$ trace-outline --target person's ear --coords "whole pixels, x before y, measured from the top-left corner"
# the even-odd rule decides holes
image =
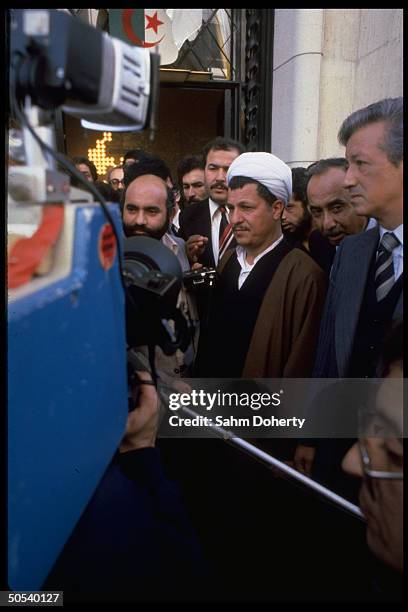
[[[284,207],[282,200],[277,199],[272,205],[273,213],[273,218],[278,221],[281,217]]]
[[[344,457],[341,464],[342,469],[349,474],[354,476],[363,477],[363,472],[362,461],[360,451],[357,443],[355,443],[349,450]]]

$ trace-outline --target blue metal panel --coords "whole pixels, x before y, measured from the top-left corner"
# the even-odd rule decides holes
[[[95,206],[82,206],[76,212],[72,273],[68,277],[10,304],[8,335],[8,382],[9,392],[8,435],[9,445],[8,492],[9,584],[13,589],[35,590],[40,588],[95,489],[123,434],[127,416],[127,396],[124,297],[119,275],[118,257],[112,269],[104,270],[98,258],[98,241],[100,230],[106,222],[101,210]],[[109,205],[120,235],[120,219],[116,205]]]

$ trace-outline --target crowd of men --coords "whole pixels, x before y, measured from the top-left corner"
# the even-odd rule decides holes
[[[171,376],[246,379],[273,378],[348,378],[402,377],[403,185],[402,98],[385,99],[353,112],[340,126],[339,141],[345,148],[345,157],[322,158],[306,168],[292,168],[270,152],[245,152],[243,144],[220,136],[207,144],[201,154],[188,155],[178,163],[176,184],[165,161],[137,149],[126,153],[122,167],[111,169],[106,178],[111,190],[109,200],[120,202],[125,236],[147,236],[163,242],[178,257],[183,271],[217,268],[216,285],[185,302],[195,326],[194,349],[163,366]],[[269,448],[270,452],[359,505],[367,521],[367,542],[371,551],[397,574],[402,572],[402,430],[387,439],[305,439]],[[226,493],[225,478],[231,478],[235,490],[247,487],[258,510],[272,499],[264,490],[254,489],[241,466],[234,472],[239,460],[224,451],[222,441],[196,440],[189,446],[173,440],[162,443],[163,463],[167,461],[175,479],[181,482],[192,518],[205,522],[205,517],[228,516],[223,509],[228,504],[231,522],[238,534],[224,525],[224,541],[242,538],[243,554],[260,550],[262,543],[253,541],[267,527],[262,521],[258,532],[246,528],[239,495]],[[88,181],[98,181],[93,165],[83,157],[73,161]],[[213,558],[215,547],[214,524],[194,526],[203,538],[214,536]],[[380,411],[403,409],[379,394]],[[221,556],[225,563],[234,563],[232,548]],[[142,446],[129,445],[128,450],[138,453]],[[205,497],[209,502],[204,509],[197,508]],[[284,486],[271,479],[270,489]],[[354,475],[362,477],[361,488]],[[265,507],[260,515],[267,521]]]

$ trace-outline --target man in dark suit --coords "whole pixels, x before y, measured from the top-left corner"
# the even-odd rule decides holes
[[[314,370],[314,377],[343,378],[368,378],[376,376],[385,332],[390,322],[402,314],[403,230],[403,102],[402,98],[385,99],[352,113],[343,123],[339,132],[339,141],[346,146],[347,168],[343,182],[357,214],[376,219],[378,223],[377,227],[353,236],[346,237],[338,248],[330,277],[330,284],[320,331],[317,355]],[[337,460],[340,452],[330,452],[334,442],[340,441],[322,440],[314,464],[314,475],[330,484],[341,478],[340,466]],[[295,466],[303,471],[306,467],[295,459]]]
[[[226,177],[229,167],[234,159],[244,152],[244,148],[242,144],[234,140],[218,137],[204,146],[203,157],[205,161],[204,177],[209,198],[185,208],[180,215],[179,221],[180,225],[179,236],[187,241],[186,247],[189,259],[201,264],[206,267],[216,267],[219,260],[221,245],[221,254],[229,247],[234,246],[232,232],[229,226],[228,210],[226,210],[228,187],[227,189]]]
[[[345,239],[338,250],[333,267],[330,286],[320,333],[318,354],[315,366],[315,376],[357,377],[374,376],[385,325],[402,312],[403,230],[403,207],[402,98],[382,100],[354,113],[344,121],[339,133],[339,140],[346,148],[348,167],[345,176],[345,186],[349,193],[357,214],[377,219],[379,225],[373,229]],[[388,255],[382,256],[384,249]]]

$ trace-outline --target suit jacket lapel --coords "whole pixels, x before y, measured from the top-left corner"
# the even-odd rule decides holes
[[[208,198],[205,202],[205,206],[202,207],[202,215],[200,218],[200,225],[201,229],[200,233],[203,235],[208,237],[207,250],[208,257],[212,260],[212,267],[216,267],[215,257],[214,256],[212,244],[212,227],[209,201]]]
[[[401,290],[401,293],[396,305],[393,315],[393,319],[402,318],[403,314],[403,290]]]
[[[195,233],[197,233],[208,237],[208,241],[205,253],[209,261],[209,265],[215,268],[219,264],[215,259],[212,244],[212,222],[209,201],[208,199],[200,203],[200,214],[196,218]],[[234,237],[228,247],[229,248],[233,248],[237,245]]]
[[[212,251],[212,235],[211,228],[212,228],[209,202],[207,199],[205,206],[204,208],[203,206],[203,213],[202,218],[200,222],[204,231],[202,231],[203,235],[204,235],[208,236],[209,240],[211,243],[211,253]]]
[[[350,358],[364,294],[372,257],[377,247],[379,236],[378,228],[361,233],[344,255],[343,271],[342,278],[338,279],[342,292],[342,298],[339,303],[339,307],[336,313],[336,320],[335,341],[338,372],[340,377],[346,376],[348,363]]]

